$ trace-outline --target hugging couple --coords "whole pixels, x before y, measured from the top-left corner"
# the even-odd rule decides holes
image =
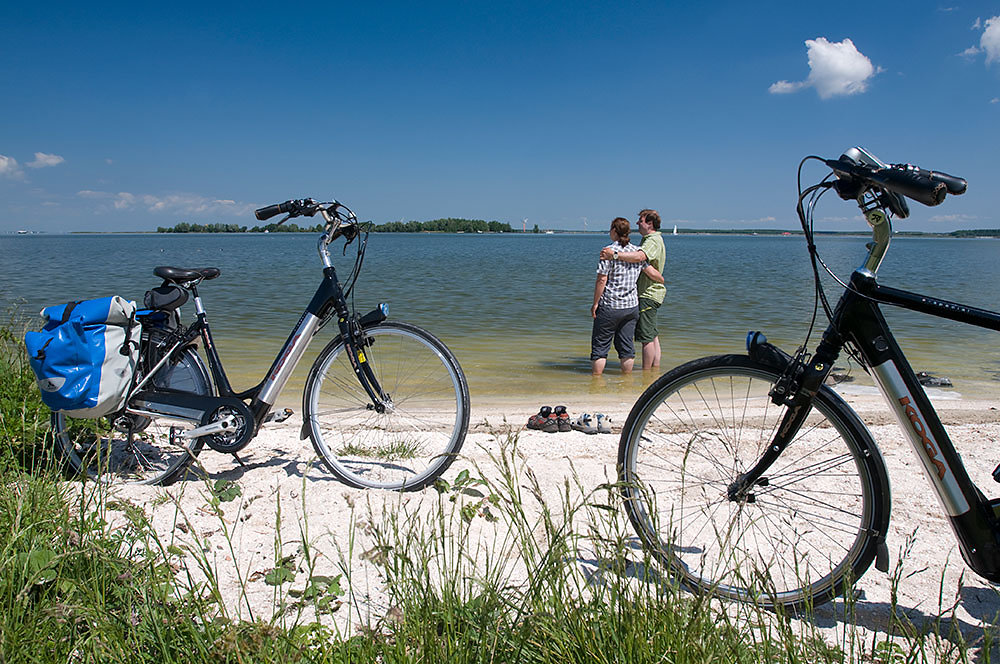
[[[665,246],[659,230],[661,222],[659,214],[655,210],[645,209],[639,212],[638,227],[642,240],[639,246],[632,244],[629,239],[631,228],[628,219],[619,217],[612,220],[609,232],[612,243],[600,251],[591,315],[593,319],[591,360],[593,376],[603,373],[612,341],[618,354],[623,373],[631,373],[635,356],[634,340],[642,345],[642,366],[645,371],[659,366],[661,353],[657,327],[657,312],[664,299],[666,291],[662,274],[666,256]]]

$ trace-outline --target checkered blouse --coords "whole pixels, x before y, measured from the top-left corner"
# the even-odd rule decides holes
[[[638,300],[636,282],[640,273],[648,263],[644,261],[637,263],[628,263],[618,260],[600,260],[596,272],[608,276],[607,284],[599,302],[599,306],[615,309],[626,309],[638,306]],[[638,251],[640,248],[630,243],[623,247],[617,243],[613,243],[607,247],[617,250],[621,253]]]

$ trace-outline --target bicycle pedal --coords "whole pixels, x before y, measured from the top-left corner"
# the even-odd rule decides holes
[[[286,408],[279,412],[272,412],[267,415],[264,420],[264,423],[271,422],[279,423],[288,420],[293,414],[293,409]]]

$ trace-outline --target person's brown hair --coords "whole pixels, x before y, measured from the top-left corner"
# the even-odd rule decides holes
[[[617,233],[619,244],[624,247],[629,243],[629,236],[631,228],[628,220],[622,217],[616,217],[611,223],[611,228]]]
[[[656,210],[648,209],[644,209],[639,212],[639,221],[644,220],[652,225],[655,230],[660,230],[661,222],[660,216]]]

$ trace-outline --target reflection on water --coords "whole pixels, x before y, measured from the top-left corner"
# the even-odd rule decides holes
[[[606,243],[606,235],[373,235],[353,304],[362,313],[383,301],[390,303],[390,316],[426,327],[453,348],[469,378],[472,394],[495,397],[529,394],[569,395],[599,391],[631,399],[653,376],[620,377],[613,352],[604,378],[596,382],[589,375],[590,308],[598,249]],[[0,306],[19,301],[22,309],[33,314],[49,304],[116,293],[140,301],[146,289],[159,284],[151,273],[154,266],[220,267],[222,275],[201,288],[221,353],[236,387],[247,387],[259,381],[315,290],[321,275],[313,234],[191,235],[148,235],[0,236]],[[791,351],[804,340],[814,304],[808,258],[801,236],[668,236],[667,299],[659,318],[664,369],[705,354],[742,351],[747,329],[763,329],[771,340]],[[880,272],[882,283],[1000,311],[1000,240],[896,239]],[[951,377],[963,392],[974,381],[994,381],[1000,372],[1000,345],[996,333],[886,307],[885,313],[915,368]],[[829,265],[844,277],[863,260],[865,237],[820,237],[820,252]],[[312,358],[334,333],[330,325],[310,349],[281,401],[295,403]],[[353,253],[333,252],[339,273],[346,275],[353,264]],[[829,280],[831,298],[836,298],[835,284]]]

